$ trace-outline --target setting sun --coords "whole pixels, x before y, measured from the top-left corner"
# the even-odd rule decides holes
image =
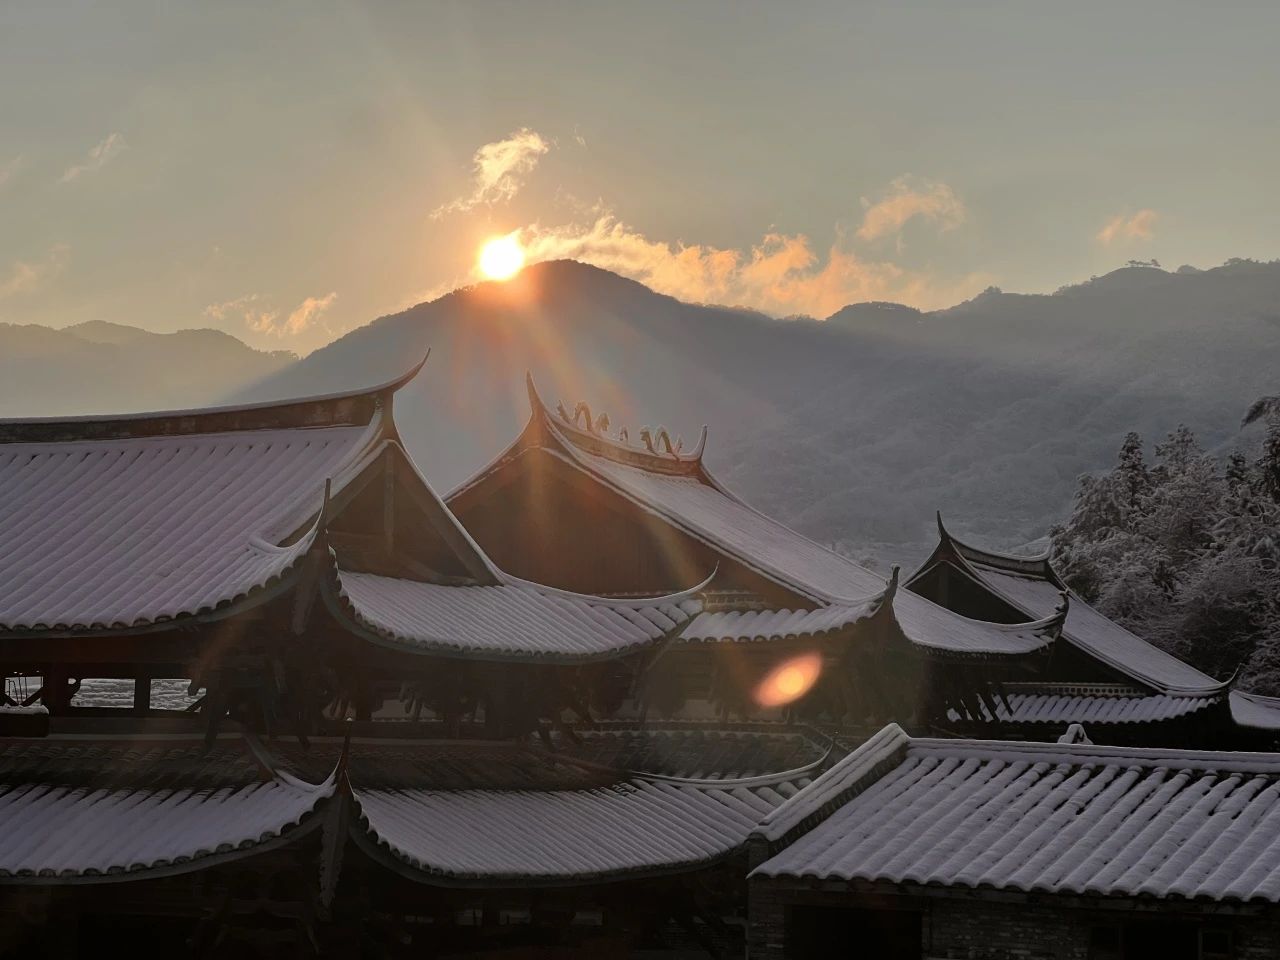
[[[478,264],[481,273],[485,278],[495,280],[505,280],[514,276],[524,266],[525,254],[514,232],[508,235],[492,238],[484,243],[479,253]]]

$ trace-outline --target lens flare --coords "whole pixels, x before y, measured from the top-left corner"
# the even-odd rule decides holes
[[[755,690],[755,700],[761,707],[778,707],[794,702],[809,692],[817,681],[822,671],[822,657],[816,653],[807,653],[788,659],[771,669]]]
[[[478,258],[478,267],[481,274],[489,280],[505,280],[511,278],[523,268],[525,260],[524,252],[515,232],[507,235],[491,238],[481,247]]]

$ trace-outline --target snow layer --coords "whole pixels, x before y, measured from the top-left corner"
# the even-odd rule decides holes
[[[425,873],[455,880],[571,881],[582,882],[601,877],[675,870],[716,859],[738,849],[761,818],[809,782],[778,777],[718,784],[639,778],[599,789],[570,791],[404,790],[354,790],[365,822],[375,842],[397,859]]]
[[[415,649],[474,655],[529,655],[557,659],[585,659],[615,655],[645,646],[671,634],[702,606],[696,601],[649,604],[584,597],[527,586],[448,586],[345,571],[339,574],[340,595],[357,621],[380,636]]]
[[[6,827],[0,834],[0,878],[38,877],[64,881],[82,877],[181,867],[208,856],[249,849],[277,837],[306,820],[334,789],[333,780],[317,786],[281,776],[261,782],[218,787],[173,785],[135,789],[105,789],[58,782],[22,782],[0,785],[0,820]]]
[[[1217,681],[1135,635],[1101,614],[1073,593],[1063,635],[1070,642],[1135,679],[1168,693],[1215,690],[1220,686]],[[1049,616],[1060,600],[1059,587],[1039,577],[1022,576],[987,565],[971,563],[971,568],[988,587],[1028,615],[1034,617]]]
[[[1030,892],[1280,901],[1280,761],[1273,755],[1100,747],[1089,744],[1019,744],[973,741],[910,740],[891,769],[822,822],[757,869],[757,875],[993,888]],[[886,746],[873,740],[850,757],[851,769],[881,756]],[[841,782],[836,767],[824,777]]]
[[[76,629],[138,626],[215,608],[281,576],[310,544],[306,537],[289,547],[276,546],[320,507],[325,478],[334,477],[357,457],[374,432],[369,426],[285,429],[111,440],[0,444],[0,542],[6,547],[0,558],[0,629]]]

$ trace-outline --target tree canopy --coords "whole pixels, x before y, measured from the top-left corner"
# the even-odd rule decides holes
[[[1081,477],[1071,517],[1050,531],[1056,564],[1068,583],[1104,614],[1215,677],[1224,678],[1240,668],[1240,688],[1280,695],[1280,401],[1265,397],[1249,409],[1244,422],[1264,421],[1266,433],[1256,457],[1234,452],[1223,461],[1203,451],[1190,429],[1182,425],[1154,447],[1152,463],[1147,461],[1142,440],[1135,432],[1126,435],[1114,467],[1103,475]]]

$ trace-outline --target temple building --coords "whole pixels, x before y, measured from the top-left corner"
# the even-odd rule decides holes
[[[1048,563],[981,552],[943,534],[934,556],[911,577],[878,575],[788,529],[727,491],[702,462],[706,436],[689,453],[664,431],[614,432],[585,406],[548,408],[529,380],[530,420],[513,445],[446,499],[424,479],[398,437],[393,401],[414,372],[367,390],[268,404],[142,415],[0,421],[0,840],[0,946],[35,957],[85,953],[109,937],[199,956],[363,955],[372,956],[734,956],[775,947],[754,936],[747,891],[775,878],[767,865],[803,836],[818,836],[860,792],[866,756],[894,732],[894,751],[985,750],[956,738],[1002,739],[1029,757],[1077,723],[1108,750],[1269,747],[1280,724],[1277,704],[1234,692],[1110,623],[1065,589]],[[790,893],[778,892],[781,913],[761,924],[791,923]],[[1008,792],[1009,810],[1030,801]]]

